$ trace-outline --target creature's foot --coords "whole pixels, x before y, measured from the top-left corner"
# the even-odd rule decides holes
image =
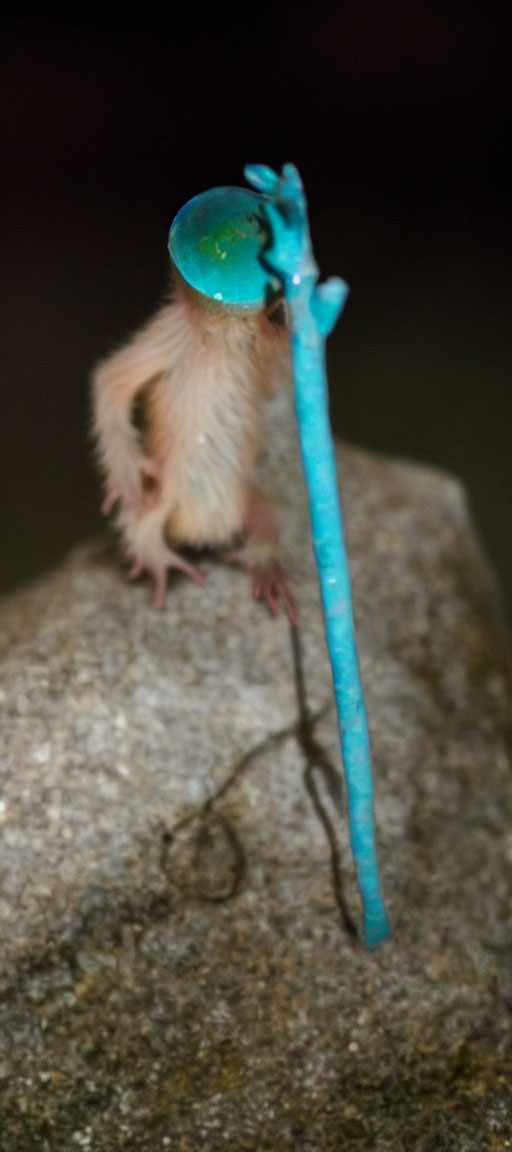
[[[139,557],[133,563],[128,573],[128,580],[135,580],[148,572],[153,581],[153,605],[160,610],[164,607],[167,590],[167,575],[169,571],[174,570],[180,571],[202,587],[206,585],[206,578],[198,569],[178,553],[172,551],[164,546],[165,555],[158,563],[155,558],[147,558]]]
[[[270,613],[275,617],[279,612],[280,603],[283,604],[291,625],[296,627],[297,619],[294,599],[287,576],[279,558],[279,530],[275,511],[271,502],[258,489],[253,488],[249,494],[246,522],[246,538],[240,549],[228,556],[229,561],[245,567],[249,573],[251,579],[254,598],[265,602]]]
[[[271,560],[265,567],[257,566],[250,570],[253,595],[256,600],[261,600],[265,602],[271,614],[275,617],[279,612],[280,601],[284,606],[290,623],[294,628],[297,624],[297,618],[294,598],[285,572],[281,564],[276,560]]]
[[[122,508],[119,516],[118,523],[122,533],[125,555],[130,564],[129,578],[134,580],[145,574],[149,574],[153,584],[153,601],[156,607],[160,608],[164,606],[167,588],[167,573],[172,570],[180,571],[202,587],[206,583],[205,578],[199,570],[178,552],[173,550],[167,545],[165,537],[165,528],[169,515],[169,505],[161,500],[154,503],[150,510],[144,515],[126,514]]]
[[[291,625],[295,627],[297,623],[295,603],[289,580],[283,566],[273,553],[273,548],[267,543],[260,542],[256,544],[254,540],[247,542],[241,549],[226,556],[229,562],[245,568],[249,573],[254,599],[263,601],[272,615],[278,616],[281,604],[283,604]]]

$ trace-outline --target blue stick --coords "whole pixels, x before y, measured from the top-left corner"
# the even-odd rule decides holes
[[[367,946],[374,947],[390,934],[379,883],[374,824],[373,787],[367,719],[358,663],[353,617],[350,578],[339,499],[335,458],[329,416],[324,342],[341,313],[349,289],[338,277],[317,286],[318,272],[311,249],[306,202],[301,179],[294,165],[286,164],[281,176],[263,165],[246,166],[245,175],[249,183],[268,196],[266,207],[272,230],[272,246],[264,254],[265,261],[283,280],[292,319],[292,353],[295,383],[295,405],[304,471],[308,491],[314,550],[320,581],[347,788],[351,843],[363,907],[364,938]]]

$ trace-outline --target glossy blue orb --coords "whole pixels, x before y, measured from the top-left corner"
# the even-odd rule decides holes
[[[260,307],[281,288],[280,282],[274,273],[265,268],[262,254],[270,242],[270,228],[265,209],[266,197],[246,189],[237,187],[220,187],[201,193],[186,203],[177,214],[171,226],[169,237],[169,250],[173,261],[183,278],[200,293],[211,299],[235,308],[247,309]]]

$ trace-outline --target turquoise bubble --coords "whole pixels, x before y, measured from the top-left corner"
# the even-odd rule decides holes
[[[265,267],[264,253],[271,243],[270,226],[265,207],[267,197],[246,189],[228,186],[209,190],[194,197],[183,206],[172,223],[169,236],[169,249],[172,260],[182,276],[195,290],[211,299],[232,307],[246,309],[260,307],[280,289],[280,282],[274,273]]]

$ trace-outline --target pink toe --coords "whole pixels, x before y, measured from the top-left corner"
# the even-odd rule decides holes
[[[162,578],[159,573],[155,580],[155,586],[153,596],[153,603],[156,608],[160,610],[164,608],[166,595],[166,583],[165,574]]]

